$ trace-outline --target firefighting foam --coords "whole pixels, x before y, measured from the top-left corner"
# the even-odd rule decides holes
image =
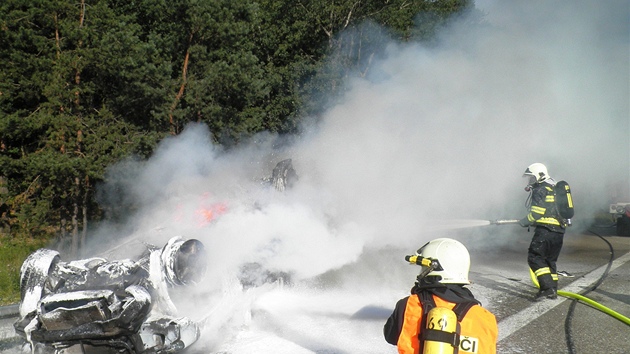
[[[505,2],[478,1],[488,12],[485,25],[470,29],[468,21],[452,24],[435,45],[390,43],[387,58],[373,63],[368,76],[350,81],[347,94],[315,124],[305,126],[300,140],[274,149],[281,137],[263,135],[237,150],[225,152],[212,143],[207,126],[191,123],[180,136],[165,139],[149,162],[128,162],[111,168],[108,182],[100,192],[104,199],[121,189],[133,204],[122,198],[116,201],[133,207],[134,213],[126,215],[124,227],[102,229],[90,238],[96,254],[114,250],[119,259],[145,243],[160,245],[177,234],[202,241],[208,251],[207,275],[195,290],[172,294],[181,312],[204,325],[198,346],[202,352],[380,353],[396,351],[379,337],[383,321],[369,321],[358,327],[351,316],[366,308],[390,308],[415,279],[413,270],[396,270],[400,258],[435,236],[490,224],[490,220],[523,216],[522,171],[533,160],[548,162],[552,176],[571,179],[575,198],[582,203],[575,220],[607,201],[609,189],[628,176],[627,34],[620,33],[625,20],[614,4],[559,2],[522,2],[512,8]],[[268,182],[276,164],[290,158],[298,180],[289,188],[277,188]],[[476,233],[468,240],[492,253],[491,241]],[[627,158],[609,158],[617,150]]]

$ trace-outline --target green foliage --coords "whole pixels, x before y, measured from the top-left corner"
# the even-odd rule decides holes
[[[6,179],[6,192],[0,194],[2,221],[15,232],[42,239],[53,233],[76,233],[85,220],[98,220],[104,214],[94,199],[95,185],[102,181],[107,167],[129,156],[149,157],[157,143],[167,135],[178,134],[190,122],[202,122],[208,125],[215,141],[227,147],[262,131],[284,134],[298,133],[301,117],[318,115],[326,106],[326,98],[343,96],[343,83],[348,77],[366,75],[374,59],[382,55],[388,40],[418,39],[428,41],[455,14],[473,7],[469,0],[390,0],[386,1],[268,0],[255,1],[147,0],[77,0],[5,0],[0,3],[0,150],[0,177]]]
[[[38,241],[28,238],[10,238],[0,235],[0,266],[0,306],[17,303],[20,299],[20,269],[23,262],[28,256],[31,253],[39,248],[46,246],[47,241]]]

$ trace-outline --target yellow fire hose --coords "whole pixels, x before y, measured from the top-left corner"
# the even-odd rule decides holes
[[[585,303],[615,318],[630,326],[630,318],[627,317],[586,297],[585,296],[570,292],[561,290],[557,290],[558,295],[568,298],[572,298]],[[538,288],[540,287],[536,276],[530,268],[530,273],[531,279],[534,285]]]
[[[558,290],[557,294],[568,298],[572,298],[583,302],[621,321],[630,326],[630,318],[629,318],[594,301],[584,296],[574,293],[566,291]]]

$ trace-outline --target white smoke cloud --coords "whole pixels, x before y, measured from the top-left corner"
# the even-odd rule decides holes
[[[199,239],[208,247],[210,266],[205,286],[208,293],[224,291],[243,263],[259,262],[267,269],[291,273],[299,281],[355,264],[366,250],[395,247],[412,251],[437,235],[435,230],[473,226],[482,220],[525,216],[522,172],[530,163],[545,162],[553,178],[566,180],[572,185],[577,211],[575,222],[588,224],[596,211],[615,201],[630,201],[630,145],[628,1],[478,1],[478,7],[486,13],[485,25],[472,28],[465,22],[454,24],[443,32],[438,46],[429,48],[416,43],[390,43],[386,58],[372,64],[369,77],[354,79],[343,102],[326,112],[321,123],[305,132],[302,139],[281,150],[273,149],[274,136],[262,135],[237,151],[225,152],[212,144],[206,126],[190,124],[181,135],[164,141],[151,159],[142,165],[131,184],[132,196],[141,207],[132,222],[130,237],[159,245],[175,234]],[[290,157],[299,176],[299,184],[281,194],[260,181],[269,176],[275,163]],[[377,284],[388,275],[377,271],[365,275],[367,283]],[[208,326],[218,328],[224,316]]]

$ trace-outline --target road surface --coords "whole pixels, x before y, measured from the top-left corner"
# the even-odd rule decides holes
[[[536,291],[531,282],[526,262],[527,250],[532,233],[513,225],[502,225],[481,236],[474,233],[462,233],[462,241],[469,246],[472,262],[470,278],[473,282],[471,289],[484,305],[495,314],[499,322],[498,353],[628,353],[628,339],[630,335],[630,326],[620,320],[593,307],[580,302],[572,306],[573,300],[561,296],[556,300],[531,301]],[[626,317],[630,317],[630,238],[611,235],[612,230],[603,228],[576,231],[570,230],[565,236],[564,246],[558,264],[558,269],[570,272],[575,277],[560,277],[559,284],[562,290],[575,293],[585,293],[586,297]],[[15,348],[18,343],[12,328],[16,310],[15,306],[2,309],[0,323],[0,351],[9,347]],[[371,317],[360,323],[365,330],[378,332],[391,309],[376,310],[371,309]],[[299,352],[336,353],[335,349],[315,349],[326,347],[326,338],[311,339],[309,346],[302,346]],[[381,345],[381,333],[374,333],[374,352],[396,352],[395,347]],[[300,344],[299,338],[304,338],[297,329],[293,329],[296,349]],[[258,346],[259,352],[265,353],[264,347]],[[229,349],[221,349],[222,353],[230,353]],[[311,336],[317,336],[317,331],[311,331]],[[285,327],[283,334],[289,333]]]

